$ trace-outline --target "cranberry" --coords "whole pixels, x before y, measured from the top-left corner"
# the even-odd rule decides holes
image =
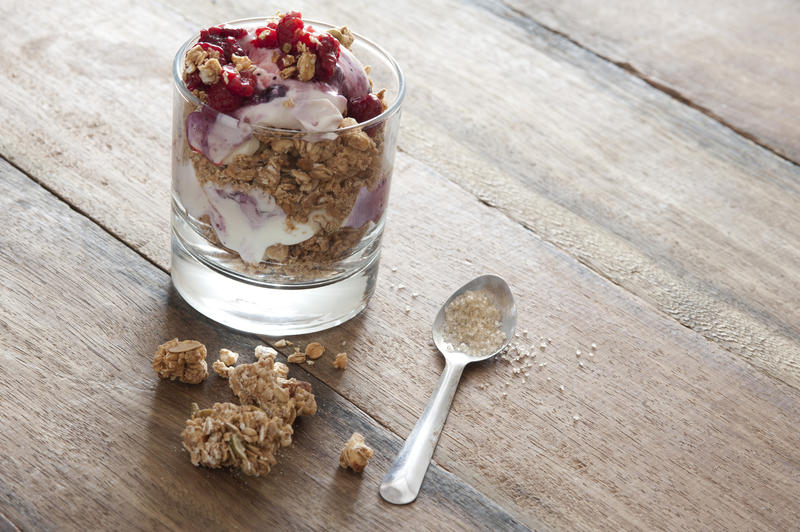
[[[281,18],[277,25],[278,44],[282,46],[287,43],[294,45],[298,41],[300,37],[299,33],[301,33],[303,29],[303,23],[301,14],[298,12],[289,12]]]
[[[278,48],[278,40],[277,31],[272,28],[266,27],[264,28],[259,28],[255,29],[257,38],[252,41],[253,46],[260,48]]]
[[[360,123],[375,117],[382,113],[383,109],[382,103],[374,94],[370,93],[362,97],[353,99],[348,101],[347,110],[348,116],[353,118]]]
[[[243,98],[247,98],[253,95],[254,93],[256,82],[254,75],[249,71],[239,73],[229,66],[227,65],[223,69],[223,76],[225,76],[227,80],[227,89],[232,93]]]
[[[201,46],[205,43],[217,47],[222,56],[224,56],[225,61],[230,62],[232,54],[236,54],[242,56],[246,54],[238,43],[238,36],[243,36],[247,34],[246,30],[242,29],[238,29],[217,27],[213,27],[206,30],[201,30],[199,42]]]
[[[215,26],[217,27],[212,27],[206,30],[209,34],[218,35],[226,38],[229,37],[233,37],[237,39],[240,39],[247,35],[247,30],[240,28],[230,28],[222,26]],[[202,31],[201,33],[201,39],[202,37]]]
[[[315,75],[315,79],[322,81],[327,81],[333,76],[340,52],[339,43],[334,37],[327,33],[317,37],[319,42],[316,48],[317,59]]]
[[[196,71],[191,74],[187,76],[185,83],[188,90],[192,91],[199,88],[202,89],[206,86],[201,79],[198,71]]]
[[[210,87],[207,92],[207,104],[219,112],[229,113],[239,108],[242,104],[242,97],[229,91],[224,82],[220,81]]]

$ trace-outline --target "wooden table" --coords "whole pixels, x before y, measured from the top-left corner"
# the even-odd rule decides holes
[[[408,90],[377,293],[366,311],[342,327],[294,340],[347,350],[351,363],[343,373],[324,364],[292,368],[292,374],[312,382],[319,404],[318,415],[298,421],[295,440],[269,476],[261,479],[192,467],[178,437],[191,403],[231,400],[225,381],[212,376],[199,387],[159,381],[149,366],[156,345],[175,336],[202,339],[213,353],[225,346],[248,355],[257,344],[278,340],[237,334],[198,315],[172,289],[168,273],[172,55],[186,36],[202,26],[274,10],[252,0],[112,2],[30,2],[0,4],[4,29],[0,62],[0,191],[0,363],[0,530],[171,529],[553,529],[786,530],[800,527],[800,86],[800,4],[791,0],[755,2],[563,2],[540,0],[413,2],[294,2],[308,18],[340,22],[382,43],[405,68]],[[536,355],[532,367],[513,373],[519,363],[487,363],[466,371],[418,501],[403,508],[386,504],[378,496],[377,485],[421,412],[443,365],[428,339],[432,316],[452,289],[486,271],[507,277],[518,299],[520,345]],[[337,468],[338,451],[352,431],[361,431],[377,452],[362,476]]]

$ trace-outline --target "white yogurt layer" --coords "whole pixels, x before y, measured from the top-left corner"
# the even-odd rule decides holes
[[[294,245],[312,237],[328,219],[322,210],[312,212],[307,223],[294,223],[289,227],[285,213],[276,203],[271,195],[255,190],[246,192],[238,191],[229,186],[220,189],[209,182],[202,187],[210,205],[209,216],[218,237],[223,245],[237,252],[245,262],[254,263],[261,261],[267,248],[276,244]]]

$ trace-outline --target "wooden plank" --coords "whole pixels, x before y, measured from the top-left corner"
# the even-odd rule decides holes
[[[506,0],[505,4],[515,11],[510,16],[528,18],[562,34],[679,98],[684,99],[738,131],[795,162],[800,164],[800,127],[796,118],[800,115],[800,31],[800,5],[790,0],[716,2],[666,1],[643,4],[634,0],[617,0],[600,5],[590,0],[575,0],[567,2],[544,0]]]
[[[793,274],[800,259],[799,168],[745,141],[738,134],[650,87],[613,65],[524,19],[506,19],[504,11],[479,3],[441,2],[429,7],[406,2],[394,6],[405,17],[378,16],[374,4],[351,2],[344,6],[301,1],[298,6],[313,18],[346,21],[367,35],[381,35],[381,42],[403,63],[410,83],[400,147],[683,324],[793,386],[799,386],[800,278]],[[35,125],[11,130],[0,139],[0,152],[44,184],[160,265],[168,265],[168,202],[153,200],[168,196],[170,82],[164,71],[183,37],[201,24],[243,17],[264,9],[252,2],[170,3],[170,7],[129,3],[55,7],[32,3],[36,18],[8,8],[3,13],[18,38],[10,38],[9,53],[0,62],[6,91],[0,94],[0,113],[9,123]],[[408,45],[408,20],[415,20],[426,37],[424,51]],[[459,52],[471,60],[467,67],[449,57],[453,40],[463,35],[482,35],[482,39],[459,39]],[[137,53],[111,60],[100,50],[113,49],[115,42],[128,43]],[[58,59],[57,49],[74,49],[81,62]],[[29,105],[30,94],[38,94],[43,105]],[[140,35],[150,35],[145,54]],[[13,56],[30,59],[22,65],[12,62]],[[504,51],[524,60],[504,60]],[[475,79],[504,81],[475,83]]]
[[[251,361],[256,340],[224,329],[196,315],[172,290],[167,276],[8,165],[0,161],[0,218],[5,229],[0,236],[0,266],[4,288],[0,295],[0,401],[3,405],[0,421],[0,475],[0,513],[25,530],[142,529],[354,529],[435,529],[525,529],[523,525],[455,476],[435,466],[429,470],[425,487],[416,504],[399,508],[381,501],[377,485],[403,442],[299,367],[291,372],[312,382],[320,407],[316,416],[297,421],[294,444],[281,452],[279,462],[267,478],[259,479],[193,467],[181,445],[180,435],[191,401],[204,405],[233,399],[226,381],[215,376],[196,386],[159,380],[150,367],[153,349],[166,337],[201,338],[213,353],[222,346],[234,348]],[[338,452],[353,431],[361,431],[377,452],[362,476],[338,468]]]

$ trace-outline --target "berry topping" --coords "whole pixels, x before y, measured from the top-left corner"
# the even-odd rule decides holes
[[[278,38],[276,28],[269,26],[255,29],[256,39],[251,40],[251,44],[255,47],[260,48],[278,48]]]
[[[216,46],[218,50],[224,57],[227,62],[231,62],[231,56],[234,54],[241,56],[246,55],[237,40],[247,35],[247,31],[243,29],[227,28],[219,26],[200,31],[199,45],[209,44]]]
[[[300,39],[303,28],[303,23],[301,14],[298,12],[289,12],[281,18],[277,25],[277,36],[279,45],[282,46],[287,43],[294,46]]]
[[[340,52],[339,41],[329,34],[325,33],[318,37],[319,44],[316,49],[317,57],[317,61],[315,79],[322,81],[326,81],[332,77],[334,73]]]
[[[229,113],[236,110],[241,106],[243,98],[240,96],[231,92],[223,81],[220,81],[208,88],[207,93],[207,104],[219,112]]]
[[[349,100],[347,106],[347,112],[348,116],[353,118],[360,123],[375,117],[382,113],[383,109],[383,104],[373,92],[361,97]]]
[[[243,98],[248,98],[254,94],[256,82],[252,72],[248,71],[238,72],[230,65],[225,65],[222,69],[223,82],[227,85],[227,90],[234,94]]]

